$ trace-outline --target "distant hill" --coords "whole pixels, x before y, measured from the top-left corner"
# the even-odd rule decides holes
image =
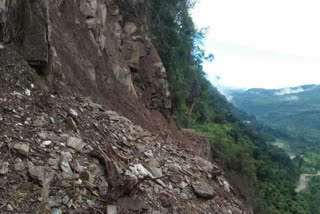
[[[282,130],[295,137],[301,137],[308,141],[315,142],[320,140],[320,85],[304,85],[302,86],[289,88],[275,89],[254,89],[235,91],[230,91],[229,94],[232,98],[231,102],[237,107],[246,112],[255,116],[259,120],[270,127]]]

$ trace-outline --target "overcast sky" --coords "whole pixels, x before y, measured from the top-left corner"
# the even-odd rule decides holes
[[[198,27],[209,27],[205,43],[206,50],[214,54],[215,60],[211,63],[205,63],[204,68],[208,74],[208,78],[216,85],[239,88],[251,88],[255,87],[264,88],[276,88],[303,85],[303,84],[320,83],[320,0],[314,0],[200,0],[200,2],[192,12],[194,21]]]

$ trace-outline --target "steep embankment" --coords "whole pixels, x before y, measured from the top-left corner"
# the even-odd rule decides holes
[[[211,160],[207,137],[191,133],[185,134],[176,127],[170,116],[171,108],[170,95],[166,78],[166,72],[159,57],[148,36],[148,27],[145,22],[144,1],[77,0],[73,1],[56,0],[12,1],[0,1],[0,134],[0,180],[0,213],[109,213],[252,213],[247,202],[225,176],[221,166]]]

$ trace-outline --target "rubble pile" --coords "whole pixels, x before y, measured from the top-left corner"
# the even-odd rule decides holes
[[[116,112],[107,110],[102,106],[93,102],[88,98],[77,95],[69,96],[42,90],[40,86],[32,81],[32,75],[37,75],[25,64],[13,64],[1,62],[0,69],[0,213],[16,213],[53,214],[70,213],[74,214],[97,213],[109,214],[124,213],[150,213],[155,214],[178,213],[216,213],[237,214],[250,213],[236,196],[231,186],[223,175],[223,171],[216,165],[201,157],[190,154],[173,142],[166,142],[157,135],[141,128]]]

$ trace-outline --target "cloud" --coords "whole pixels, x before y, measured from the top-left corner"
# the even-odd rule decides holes
[[[320,46],[320,29],[318,26],[320,1],[316,0],[280,0],[259,1],[247,0],[240,1],[238,0],[201,0],[200,2],[192,13],[196,26],[200,27],[210,27],[204,44],[207,51],[215,55],[215,59],[212,63],[204,62],[204,69],[210,80],[214,80],[215,75],[220,77],[219,84],[225,86],[236,88],[267,88],[271,89],[297,86],[309,84],[320,84],[320,56],[319,52]],[[215,84],[216,80],[211,82]]]
[[[300,93],[305,91],[306,90],[300,87],[296,88],[287,88],[281,89],[275,92],[274,95],[279,96],[281,96],[289,94],[293,94]]]
[[[284,101],[298,101],[300,98],[297,96],[289,96],[282,99]]]
[[[253,94],[257,94],[257,95],[261,93],[258,91],[249,91],[249,93]]]

